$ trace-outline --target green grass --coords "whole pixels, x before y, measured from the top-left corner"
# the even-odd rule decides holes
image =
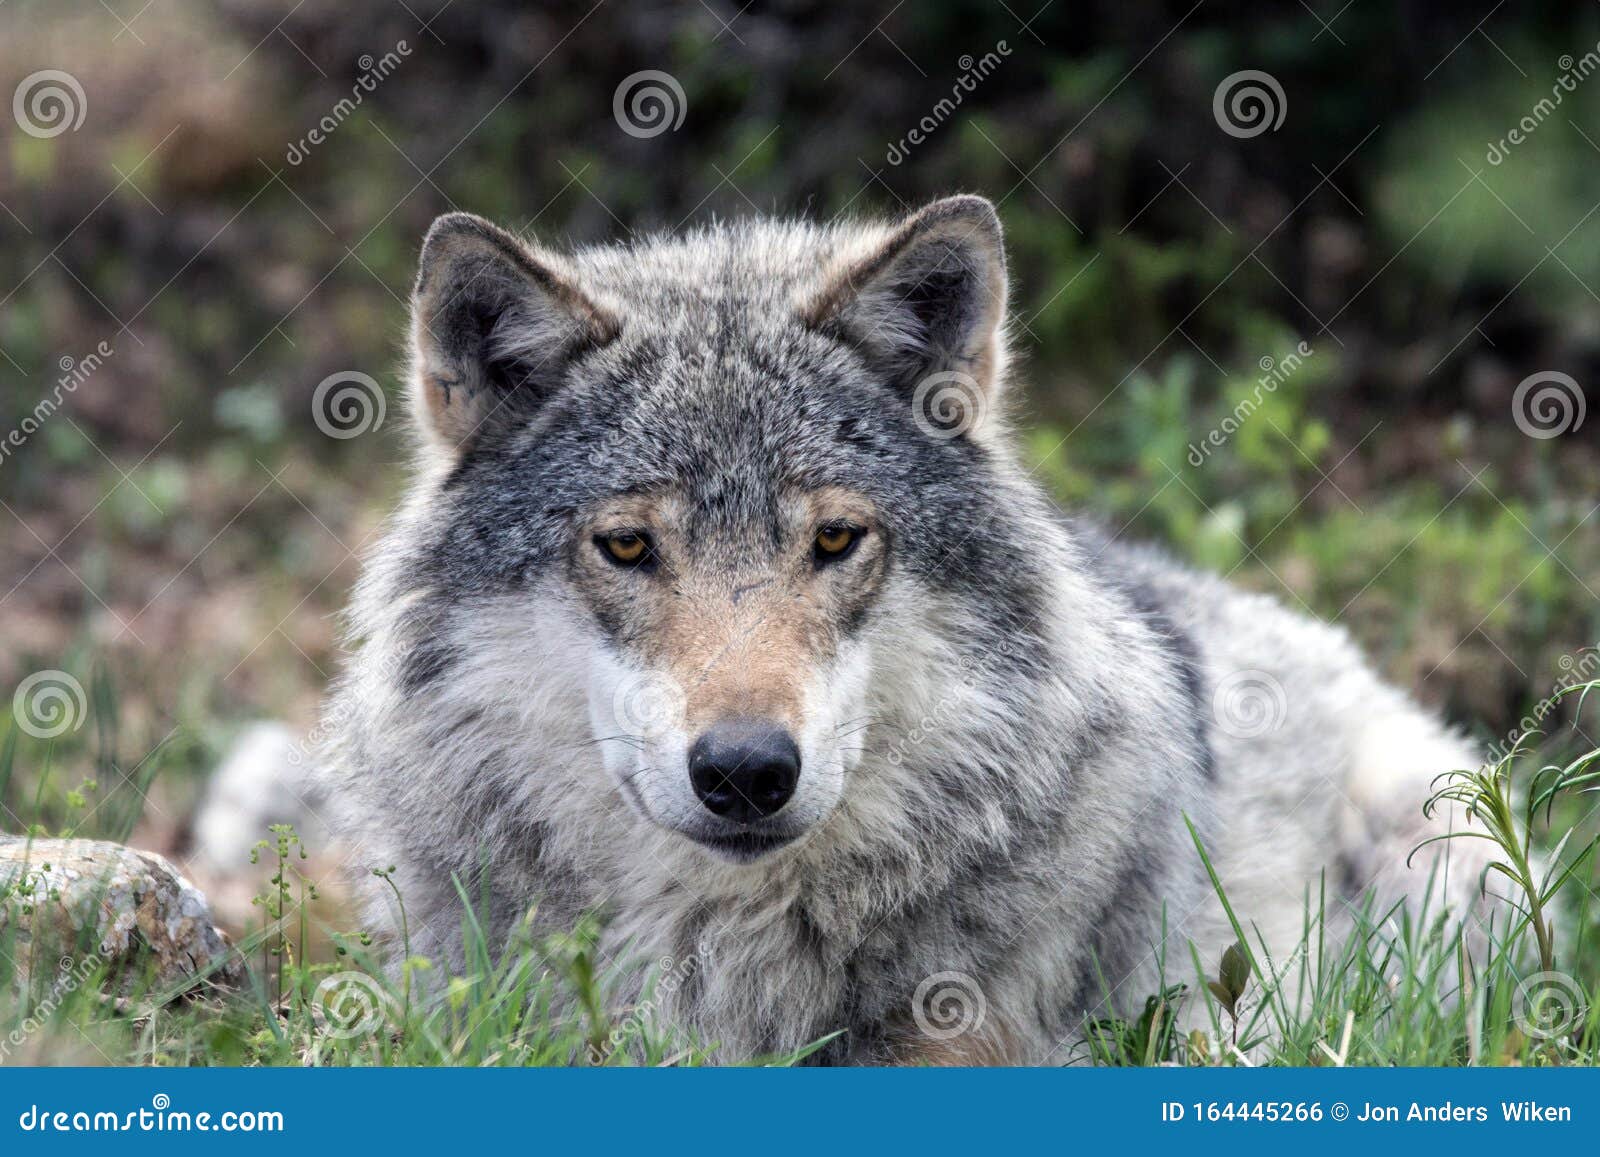
[[[709,1049],[653,1016],[657,987],[677,980],[652,974],[638,1002],[627,1006],[617,997],[626,965],[600,962],[597,925],[590,919],[561,935],[535,937],[526,928],[507,945],[490,945],[469,910],[464,930],[468,965],[459,974],[443,975],[434,963],[405,951],[387,968],[367,934],[323,930],[332,949],[323,960],[302,959],[296,946],[314,942],[316,890],[293,866],[298,843],[285,827],[264,843],[267,881],[261,897],[264,925],[237,945],[250,969],[243,990],[228,991],[206,984],[184,995],[152,988],[147,977],[109,972],[88,935],[63,944],[26,940],[15,922],[0,930],[0,1064],[67,1063],[146,1065],[395,1066],[693,1065],[705,1062]],[[27,913],[32,901],[25,878],[0,887],[0,903]],[[752,1063],[790,1064],[806,1054],[752,1059]]]
[[[1356,931],[1336,943],[1334,903],[1325,890],[1307,899],[1303,940],[1287,959],[1273,957],[1211,873],[1238,940],[1219,960],[1165,961],[1170,978],[1126,1017],[1094,1020],[1064,1059],[1101,1064],[1585,1065],[1600,1062],[1600,967],[1593,950],[1596,834],[1588,799],[1600,784],[1600,750],[1583,750],[1564,760],[1541,758],[1526,738],[1498,762],[1441,776],[1431,807],[1460,806],[1475,822],[1446,839],[1489,839],[1496,854],[1481,883],[1506,901],[1486,933],[1470,934],[1426,902],[1376,911],[1369,899],[1349,914]],[[250,968],[244,990],[182,996],[153,990],[136,975],[107,976],[90,943],[48,944],[22,940],[15,919],[0,931],[0,1063],[78,1062],[153,1065],[692,1065],[705,1062],[717,1042],[696,1040],[655,1016],[657,987],[683,981],[675,970],[652,974],[636,1002],[622,999],[629,961],[602,961],[593,918],[559,936],[534,936],[530,919],[508,945],[489,944],[464,893],[466,967],[451,975],[401,943],[398,963],[384,968],[370,934],[327,928],[317,886],[300,870],[307,854],[292,829],[279,826],[258,845],[260,927],[238,945]],[[38,834],[115,834],[133,823],[124,811],[83,823],[89,798],[74,790],[53,801],[46,770],[34,791]],[[18,744],[14,728],[0,745],[0,798],[15,787]],[[0,890],[0,904],[25,911],[32,900],[16,880]],[[1600,682],[1565,691],[1580,703]],[[805,1052],[750,1062],[789,1065]],[[1212,870],[1198,839],[1194,853]]]
[[[1431,903],[1432,881],[1422,897],[1378,911],[1369,897],[1346,913],[1354,929],[1339,942],[1330,932],[1337,914],[1325,889],[1307,902],[1303,937],[1287,959],[1274,959],[1245,914],[1235,911],[1197,836],[1195,845],[1238,938],[1217,962],[1192,957],[1191,981],[1165,985],[1147,1000],[1139,1017],[1095,1021],[1080,1054],[1098,1064],[1592,1065],[1600,1062],[1600,966],[1594,950],[1597,837],[1589,820],[1589,796],[1600,782],[1600,749],[1588,749],[1565,761],[1541,760],[1526,736],[1501,759],[1482,768],[1457,770],[1439,777],[1428,811],[1458,805],[1472,822],[1437,840],[1486,840],[1494,853],[1477,884],[1503,900],[1485,926],[1465,927]],[[1180,1009],[1190,1001],[1203,1001],[1211,1029],[1179,1033]],[[1562,692],[1580,699],[1600,685],[1591,682]]]

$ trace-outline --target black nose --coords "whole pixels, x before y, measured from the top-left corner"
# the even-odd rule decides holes
[[[745,824],[777,813],[794,794],[800,770],[800,751],[787,731],[764,721],[738,719],[715,724],[698,738],[689,751],[690,782],[703,805],[714,814]]]

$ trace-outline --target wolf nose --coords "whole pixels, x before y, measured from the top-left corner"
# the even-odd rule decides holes
[[[783,728],[757,720],[731,720],[714,725],[698,738],[689,751],[689,770],[692,788],[705,807],[713,813],[742,824],[776,814],[794,794],[800,770],[800,752],[792,737]]]

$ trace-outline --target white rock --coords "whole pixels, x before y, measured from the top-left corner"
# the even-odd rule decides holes
[[[45,951],[50,966],[63,972],[92,968],[96,955],[112,973],[130,980],[152,971],[153,992],[188,991],[206,978],[215,983],[238,984],[242,966],[223,935],[215,928],[207,898],[161,856],[110,842],[72,839],[34,839],[0,834],[0,928],[15,925],[16,961],[21,969],[39,966],[32,958]]]
[[[195,865],[208,877],[226,878],[241,874],[258,875],[250,862],[251,851],[260,840],[269,838],[269,825],[292,823],[306,848],[324,850],[331,839],[318,811],[326,807],[311,782],[312,765],[307,742],[282,723],[264,722],[250,725],[238,738],[211,779],[193,825]]]

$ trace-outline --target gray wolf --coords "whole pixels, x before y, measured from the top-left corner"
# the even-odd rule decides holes
[[[1241,915],[1287,959],[1302,936],[1306,897],[1326,886],[1335,911],[1365,892],[1396,899],[1442,877],[1449,902],[1470,904],[1479,864],[1405,860],[1431,828],[1419,811],[1435,774],[1476,764],[1474,750],[1372,672],[1344,633],[1060,515],[1021,464],[1007,423],[1006,269],[999,218],[986,200],[959,195],[886,225],[750,220],[567,253],[523,240],[469,214],[443,216],[425,238],[415,290],[410,393],[417,442],[411,491],[367,565],[350,613],[353,659],[328,708],[330,787],[366,862],[395,864],[415,950],[461,966],[462,893],[481,898],[494,936],[506,936],[535,904],[540,926],[560,929],[591,909],[605,912],[604,950],[619,959],[694,961],[660,1012],[732,1058],[787,1052],[839,1031],[816,1058],[834,1063],[1057,1063],[1085,1018],[1154,992],[1162,962],[1186,972],[1191,940],[1209,963],[1234,939],[1195,849],[1192,822]]]

